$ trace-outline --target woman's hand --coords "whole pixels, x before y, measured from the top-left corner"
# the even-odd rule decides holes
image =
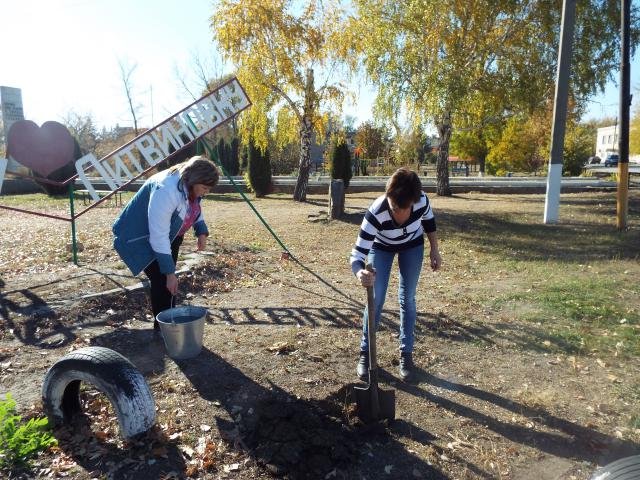
[[[442,264],[442,259],[438,249],[431,248],[429,256],[430,256],[430,265],[433,271],[438,271]]]
[[[197,237],[197,251],[202,251],[206,249],[207,240],[207,236],[206,234],[202,234]]]
[[[356,276],[359,281],[363,287],[370,287],[374,285],[375,279],[375,271],[369,271],[365,269],[362,269],[357,272]]]
[[[175,296],[177,294],[178,288],[178,283],[177,276],[173,273],[171,273],[166,275],[167,278],[166,283],[166,287],[169,292],[173,295]]]

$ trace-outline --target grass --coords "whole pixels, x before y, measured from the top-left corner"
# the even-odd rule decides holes
[[[10,468],[23,465],[38,452],[57,444],[57,440],[50,435],[47,418],[32,418],[25,422],[16,412],[16,404],[10,394],[6,394],[5,399],[0,401],[0,468]]]
[[[505,294],[495,300],[494,306],[501,308],[508,308],[518,312],[521,320],[538,323],[545,330],[550,338],[550,350],[563,350],[567,353],[598,353],[605,356],[632,356],[640,353],[640,338],[637,333],[640,322],[640,314],[637,309],[628,306],[621,292],[637,297],[639,292],[637,287],[623,284],[622,279],[610,278],[573,278],[568,274],[548,283],[542,283],[525,291]]]

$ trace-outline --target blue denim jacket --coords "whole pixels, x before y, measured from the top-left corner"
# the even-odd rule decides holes
[[[112,229],[114,236],[114,247],[124,262],[134,275],[137,275],[156,259],[163,274],[174,273],[176,267],[171,254],[171,243],[177,235],[181,227],[189,205],[187,192],[183,189],[178,173],[170,174],[165,170],[150,177],[128,203],[114,223]],[[196,236],[209,233],[201,213],[193,226]]]

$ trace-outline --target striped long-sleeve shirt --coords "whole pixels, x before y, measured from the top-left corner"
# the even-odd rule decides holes
[[[399,225],[393,220],[388,200],[386,195],[379,196],[371,205],[365,214],[358,237],[350,256],[351,267],[354,274],[365,267],[365,260],[371,248],[394,252],[398,252],[424,243],[424,232],[432,232],[436,231],[435,217],[426,196],[423,192],[419,201],[414,204],[409,218],[404,224]]]

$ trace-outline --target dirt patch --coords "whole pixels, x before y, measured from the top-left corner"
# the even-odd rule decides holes
[[[258,403],[253,414],[240,422],[240,430],[249,449],[254,452],[255,459],[270,472],[277,476],[285,476],[292,479],[310,479],[319,478],[339,470],[343,471],[358,458],[358,452],[362,441],[351,428],[346,428],[342,418],[330,416],[326,410],[299,400],[268,398]]]

